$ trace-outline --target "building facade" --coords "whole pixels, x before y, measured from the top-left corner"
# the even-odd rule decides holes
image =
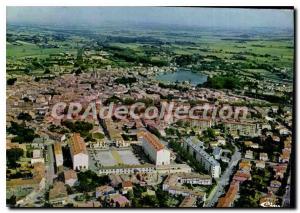
[[[84,141],[81,137],[79,133],[76,133],[72,135],[69,142],[70,144],[70,149],[73,165],[73,170],[81,170],[88,169],[89,165],[88,155],[85,142]]]
[[[218,162],[211,156],[206,152],[196,143],[191,139],[193,138],[187,138],[185,141],[185,143],[183,145],[186,150],[199,162],[200,162],[202,166],[204,166],[205,169],[210,172],[212,177],[215,178],[219,178],[221,174],[221,168],[219,162]]]

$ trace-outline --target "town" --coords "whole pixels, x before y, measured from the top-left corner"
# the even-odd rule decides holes
[[[186,41],[187,34],[192,38],[194,32],[174,33],[159,32],[164,36],[172,38],[166,42],[151,36],[127,36],[136,31],[121,32],[115,36],[109,35],[100,40],[93,32],[86,36],[85,31],[58,29],[23,28],[9,25],[7,35],[6,139],[6,188],[7,205],[11,207],[89,207],[93,208],[124,207],[187,207],[210,208],[237,207],[241,208],[270,207],[290,207],[290,190],[293,153],[293,80],[292,37],[287,36],[280,47],[284,53],[289,51],[290,57],[281,56],[281,49],[277,50],[279,55],[272,55],[272,51],[265,53],[258,48],[266,48],[261,44],[276,46],[276,35],[258,43],[255,39],[226,38],[215,42],[225,42],[224,50],[200,37],[208,43],[207,47]],[[177,74],[198,75],[202,78],[196,83],[192,77],[179,81],[164,81],[161,76]],[[120,117],[113,113],[128,108],[138,103],[142,104],[134,108],[134,117],[127,111]],[[98,112],[107,108],[113,112],[111,116],[101,117]],[[170,103],[174,107],[163,114],[156,113]],[[229,52],[229,46],[235,46],[236,52]],[[267,66],[266,60],[271,60],[274,66]],[[229,109],[238,113],[228,116]],[[188,116],[192,107],[194,116]],[[204,54],[193,54],[196,50]],[[253,62],[244,62],[248,59]]]

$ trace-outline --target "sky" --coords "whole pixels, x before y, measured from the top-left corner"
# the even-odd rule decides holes
[[[267,27],[288,28],[293,30],[293,10],[281,9],[251,9],[229,8],[198,8],[194,7],[190,8],[178,7],[7,7],[7,24],[36,24],[62,25],[66,26],[71,25],[99,26],[107,24],[145,24],[149,23],[154,24],[179,25],[201,27],[223,27],[232,28]]]

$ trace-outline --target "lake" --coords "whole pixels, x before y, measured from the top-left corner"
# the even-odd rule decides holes
[[[201,84],[207,81],[207,76],[203,74],[199,73],[195,73],[190,70],[184,69],[178,69],[177,71],[173,72],[169,72],[160,74],[156,76],[156,80],[162,81],[165,82],[180,82],[189,81],[192,85],[196,85]]]

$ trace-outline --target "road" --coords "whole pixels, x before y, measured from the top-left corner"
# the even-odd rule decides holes
[[[54,161],[54,155],[52,147],[52,144],[47,144],[47,150],[46,155],[47,155],[45,159],[47,159],[45,162],[45,173],[46,171],[45,178],[46,176],[45,183],[45,187],[47,188],[51,185],[53,184],[53,178],[55,178]],[[32,191],[30,194],[29,194],[23,199],[19,201],[18,200],[18,204],[21,206],[19,207],[33,206],[37,207],[42,206],[45,192],[45,188],[40,188],[42,189]]]
[[[233,171],[233,169],[238,163],[241,158],[241,154],[237,147],[234,144],[235,149],[235,153],[233,154],[228,166],[224,172],[221,177],[217,182],[217,184],[213,191],[212,191],[207,199],[206,204],[205,202],[204,207],[213,207],[216,202],[217,202],[219,198],[224,192],[224,187],[229,184],[229,179]]]
[[[282,207],[290,207],[290,178],[291,174],[290,173],[288,179],[285,193],[282,199]]]
[[[52,185],[53,183],[53,178],[55,178],[55,174],[54,163],[55,162],[54,157],[53,149],[51,144],[47,146],[47,150],[48,160],[46,163],[46,184],[48,185]]]

